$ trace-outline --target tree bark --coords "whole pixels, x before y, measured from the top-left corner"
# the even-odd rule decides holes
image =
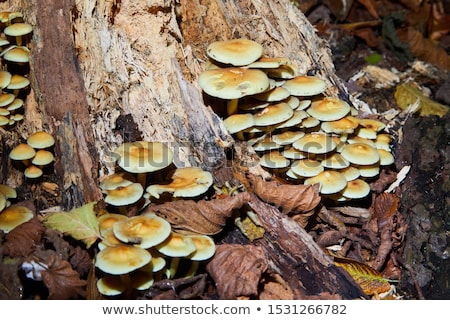
[[[24,10],[26,17],[34,26],[31,73],[35,104],[27,111],[25,123],[21,128],[25,135],[35,128],[48,127],[57,138],[55,171],[61,193],[59,206],[68,209],[102,197],[96,183],[100,177],[114,172],[113,150],[121,143],[138,140],[166,142],[175,153],[175,166],[200,166],[213,172],[217,183],[221,184],[234,176],[228,167],[227,152],[234,148],[234,141],[226,131],[219,115],[214,112],[213,107],[205,104],[197,79],[207,59],[205,49],[211,41],[245,37],[263,44],[265,56],[285,56],[293,62],[301,73],[320,75],[328,84],[327,95],[338,96],[347,101],[352,99],[335,73],[330,53],[325,42],[319,39],[304,15],[290,1],[224,0],[153,0],[145,1],[123,0],[36,0],[30,2],[15,0],[9,2],[18,10]],[[320,248],[297,226],[295,242],[306,251],[300,252],[288,244],[293,221],[283,217],[270,237],[283,236],[276,247],[269,237],[259,243],[266,249],[282,275],[287,279],[298,295],[319,293],[337,286],[331,291],[344,297],[356,297],[361,291],[322,255]],[[314,289],[319,282],[310,278],[327,274],[328,284]],[[302,265],[311,264],[309,269],[298,266],[283,269],[282,264],[297,261]],[[240,148],[236,148],[233,155],[239,158],[242,152]],[[258,166],[252,166],[242,170],[258,171]],[[36,122],[36,115],[41,116],[42,122]],[[268,215],[271,211],[257,207]],[[338,279],[347,279],[339,284]]]

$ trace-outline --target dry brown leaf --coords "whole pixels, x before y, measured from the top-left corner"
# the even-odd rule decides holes
[[[221,231],[227,220],[232,214],[233,210],[237,209],[241,207],[250,200],[250,196],[246,191],[232,196],[217,199],[196,201],[192,200],[180,200],[158,204],[150,204],[143,212],[153,212],[167,220],[171,224],[174,229],[184,230],[206,235],[210,235],[215,234]]]
[[[70,253],[70,257],[69,261],[70,263],[77,272],[81,275],[83,275],[87,274],[90,270],[93,264],[91,257],[89,255],[88,251],[84,249],[79,246],[76,246]]]
[[[249,297],[258,295],[258,287],[262,273],[268,268],[268,262],[266,257],[262,248],[251,245],[227,244],[223,244],[216,247],[216,252],[212,260],[207,264],[206,269],[214,280],[216,284],[218,296],[222,299],[236,299],[239,297]]]
[[[6,240],[3,246],[4,250],[4,254],[13,257],[25,257],[32,253],[37,245],[40,243],[42,235],[45,231],[44,227],[36,216],[29,221],[18,226],[9,232],[6,236]]]
[[[58,300],[76,299],[85,296],[85,291],[86,281],[81,279],[79,274],[74,270],[72,268],[69,262],[62,260],[58,255],[54,254],[46,261],[47,269],[43,271],[41,271],[42,279],[49,291],[49,299]]]
[[[356,283],[358,283],[364,292],[366,294],[370,296],[376,294],[380,294],[386,292],[390,290],[390,285],[387,279],[385,279],[381,273],[369,266],[356,260],[346,258],[334,257],[334,261],[335,265],[343,268],[352,276]]]
[[[319,204],[321,199],[316,189],[313,185],[295,185],[285,184],[275,181],[267,182],[260,178],[250,175],[249,176],[251,186],[254,192],[260,199],[281,209],[284,214],[297,214],[310,213]]]
[[[443,48],[437,46],[433,41],[429,39],[424,37],[421,33],[412,27],[405,28],[407,29],[397,31],[399,37],[401,41],[407,43],[410,49],[414,56],[423,61],[429,62],[447,70],[450,70],[450,57],[447,53]]]
[[[394,194],[390,193],[383,193],[375,198],[373,206],[374,212],[373,218],[377,219],[378,225],[381,229],[384,225],[389,223],[389,221],[394,214],[396,214],[400,201],[399,197]]]

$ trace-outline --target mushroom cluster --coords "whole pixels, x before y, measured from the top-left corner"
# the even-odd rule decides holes
[[[134,142],[126,142],[117,147],[114,152],[114,157],[118,166],[123,171],[114,173],[103,177],[100,181],[100,187],[105,196],[104,200],[108,204],[118,208],[120,214],[128,214],[128,209],[132,206],[138,205],[140,210],[142,200],[150,201],[159,199],[162,194],[171,194],[173,199],[180,197],[195,198],[207,192],[213,184],[213,178],[210,172],[197,167],[187,167],[171,169],[170,167],[173,163],[173,153],[166,144],[159,142],[136,141]],[[163,169],[167,169],[167,178],[158,175]],[[153,174],[153,179],[148,179],[148,174]]]
[[[104,295],[120,295],[128,289],[146,290],[157,280],[164,278],[171,279],[175,277],[176,273],[181,271],[179,267],[181,261],[189,262],[189,269],[184,270],[183,276],[193,276],[197,270],[200,261],[205,261],[211,258],[215,252],[215,242],[207,235],[184,235],[174,232],[167,221],[151,212],[147,212],[138,216],[128,217],[120,214],[106,213],[98,217],[100,232],[102,240],[98,245],[100,251],[96,256],[95,266],[104,273],[97,280],[97,289]]]
[[[11,126],[23,119],[24,96],[25,96],[29,87],[30,83],[28,76],[30,56],[30,51],[28,45],[32,32],[32,26],[24,21],[21,12],[0,12],[0,55],[1,59],[0,78],[0,126]]]
[[[391,137],[383,131],[385,124],[377,119],[366,119],[358,117],[358,112],[345,101],[338,98],[324,95],[328,84],[318,76],[300,74],[287,57],[264,57],[262,46],[246,38],[212,42],[207,49],[208,61],[204,72],[199,75],[199,85],[208,96],[225,99],[227,108],[224,117],[224,127],[237,139],[245,141],[260,155],[260,165],[274,174],[292,183],[319,184],[322,195],[337,201],[345,201],[364,198],[371,192],[367,180],[376,178],[382,166],[390,166],[394,161],[390,148]]]
[[[41,177],[44,173],[44,169],[50,166],[54,160],[54,156],[52,150],[55,142],[53,137],[51,134],[44,131],[37,131],[29,136],[26,141],[26,143],[21,143],[14,147],[9,154],[10,159],[16,163],[21,165],[25,168],[24,172],[25,178],[34,179]]]

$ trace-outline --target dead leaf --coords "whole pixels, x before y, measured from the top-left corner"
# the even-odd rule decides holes
[[[227,244],[223,244],[216,247],[216,252],[212,260],[207,264],[206,269],[214,280],[216,284],[218,296],[222,299],[236,299],[239,297],[249,297],[258,295],[258,288],[262,273],[267,270],[268,264],[267,259],[262,248],[251,245]]]
[[[403,29],[397,31],[399,37],[402,42],[407,43],[411,52],[415,57],[419,59],[436,65],[446,70],[450,70],[450,57],[444,49],[438,46],[430,39],[424,37],[423,34],[416,30],[414,27],[410,26],[410,27]]]
[[[96,202],[92,202],[74,209],[69,212],[58,212],[50,213],[44,216],[43,221],[44,225],[49,228],[58,230],[63,233],[70,236],[75,239],[83,241],[88,249],[98,239],[100,238],[99,226],[95,211]]]
[[[308,213],[314,209],[320,202],[321,198],[313,185],[295,185],[285,184],[275,181],[266,182],[266,181],[253,175],[249,175],[249,179],[253,190],[260,199],[281,209],[284,214],[299,214]]]
[[[86,281],[81,279],[79,274],[73,270],[69,262],[62,260],[58,255],[54,254],[46,261],[47,269],[43,271],[41,271],[42,279],[49,291],[49,299],[58,300],[63,300],[79,298],[85,296],[85,291]]]
[[[9,232],[6,236],[6,240],[3,245],[4,251],[3,253],[12,257],[25,257],[32,253],[36,247],[40,242],[45,229],[41,222],[40,222],[36,216],[30,220],[18,226]]]
[[[73,268],[81,275],[87,274],[91,268],[93,264],[92,259],[89,255],[88,251],[78,246],[73,249],[72,249],[70,253],[70,257],[69,261]]]
[[[419,106],[418,111],[421,116],[425,116],[436,115],[442,117],[448,112],[448,107],[444,105],[438,103],[430,99],[421,93],[420,90],[408,84],[402,84],[397,86],[394,94],[397,104],[402,110],[406,110],[409,106],[419,101]]]
[[[374,211],[373,218],[377,219],[378,227],[381,228],[385,225],[389,223],[389,219],[395,214],[397,213],[397,210],[400,203],[400,199],[397,195],[390,193],[382,193],[376,197],[373,205]]]
[[[334,257],[334,261],[335,265],[341,267],[347,271],[360,286],[364,293],[370,296],[376,294],[380,294],[386,292],[390,290],[390,285],[387,279],[385,279],[381,273],[367,265],[359,261],[347,258]]]
[[[197,201],[191,200],[180,200],[158,204],[150,204],[143,212],[153,212],[167,220],[171,224],[174,229],[184,230],[201,234],[208,235],[216,234],[221,231],[227,220],[232,214],[234,210],[243,206],[251,198],[247,192],[242,192],[232,196],[208,200],[201,200]]]

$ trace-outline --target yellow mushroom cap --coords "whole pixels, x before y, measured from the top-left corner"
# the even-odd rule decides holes
[[[28,178],[33,179],[41,177],[43,174],[43,170],[38,167],[34,165],[29,165],[24,171],[24,175]]]
[[[266,126],[278,124],[289,119],[293,116],[294,112],[290,106],[286,103],[282,102],[276,104],[270,105],[259,111],[254,115],[254,122],[256,126]]]
[[[140,247],[125,245],[117,245],[115,246],[109,246],[98,252],[96,258],[95,266],[106,273],[115,275],[126,274],[139,268],[145,265],[151,261],[151,254],[146,250]]]
[[[357,168],[352,166],[348,166],[348,167],[338,170],[343,174],[347,181],[349,181],[357,179],[360,175],[360,173],[358,169]]]
[[[0,107],[5,107],[12,103],[14,101],[15,97],[15,95],[11,93],[1,93],[0,96]]]
[[[273,102],[277,102],[285,99],[289,97],[290,95],[289,91],[283,87],[276,87],[256,95],[253,97],[255,98],[262,101]]]
[[[125,215],[112,213],[105,213],[97,218],[97,220],[99,224],[99,229],[101,234],[102,234],[108,230],[112,230],[113,225],[117,222],[120,221],[128,219]]]
[[[165,185],[159,184],[147,186],[146,192],[158,199],[159,195],[165,192],[172,193],[174,197],[195,197],[203,194],[210,188],[213,183],[213,178],[210,172],[202,170],[201,168],[195,167],[186,167],[182,168],[177,168],[171,176],[172,181],[168,184]]]
[[[370,188],[369,184],[365,181],[361,179],[354,179],[356,180],[348,181],[346,187],[342,190],[339,193],[346,198],[351,199],[356,199],[363,198],[369,194],[370,192]]]
[[[107,195],[104,199],[106,203],[116,206],[122,206],[131,204],[137,202],[143,196],[144,190],[140,183],[133,183],[126,186],[121,187],[111,190],[105,190]]]
[[[326,170],[313,177],[306,179],[304,182],[305,185],[309,185],[319,183],[320,185],[320,194],[331,194],[336,193],[344,189],[347,185],[347,181],[344,176],[340,172],[333,170]]]
[[[98,291],[103,295],[109,296],[113,296],[118,295],[122,293],[126,290],[126,284],[122,281],[120,277],[113,276],[109,275],[106,275],[99,279],[98,279],[96,283]]]
[[[12,205],[5,208],[0,214],[0,230],[3,230],[3,232],[8,233],[16,227],[23,223],[24,223],[32,219],[34,215],[30,209],[25,206],[17,205]]]
[[[11,74],[11,73],[5,70],[0,70],[0,89],[2,89],[6,88],[9,84],[11,80],[12,75]]]
[[[328,133],[335,133],[339,134],[344,133],[353,133],[356,128],[358,127],[359,123],[359,119],[355,117],[351,116],[346,116],[346,117],[333,121],[326,121],[321,123],[321,126],[322,130]]]
[[[377,163],[380,159],[379,154],[375,148],[367,144],[361,143],[355,143],[351,144],[345,144],[341,151],[341,155],[347,160],[351,163],[361,165],[369,165]]]
[[[333,153],[332,155],[328,156],[324,159],[321,162],[322,166],[327,168],[336,169],[342,169],[348,167],[350,164],[341,154],[337,153]]]
[[[283,86],[285,88],[294,96],[310,96],[319,94],[324,92],[327,86],[324,80],[316,76],[312,76],[302,75],[303,76],[298,76],[292,79],[287,80]]]
[[[27,144],[21,143],[14,147],[10,152],[9,156],[12,160],[16,160],[20,161],[21,160],[27,160],[32,158],[35,156],[36,152],[32,147]]]
[[[380,165],[385,166],[386,166],[393,164],[395,161],[394,156],[389,151],[382,149],[377,149],[378,152],[380,156]]]
[[[54,159],[53,153],[49,152],[51,151],[43,150],[42,149],[37,151],[33,159],[32,160],[32,164],[38,166],[44,166],[50,164]]]
[[[187,237],[190,237],[193,241],[196,248],[196,250],[191,254],[190,254],[188,258],[194,261],[197,261],[206,260],[210,258],[214,255],[216,247],[214,242],[212,238],[206,235],[190,235]]]
[[[278,168],[285,168],[289,166],[290,162],[290,160],[284,157],[279,151],[275,150],[273,150],[261,156],[260,159],[259,164],[264,167],[269,168],[277,169]]]
[[[43,149],[51,147],[54,145],[55,141],[52,135],[51,134],[44,131],[39,131],[34,133],[27,138],[27,144],[36,149]]]
[[[139,247],[146,249],[159,244],[165,240],[170,235],[171,227],[169,223],[164,219],[154,214],[146,214],[132,217],[130,217],[124,220],[117,221],[113,226],[114,235],[120,240],[126,243],[131,243]]]
[[[15,198],[17,197],[17,193],[15,189],[9,186],[4,184],[0,184],[0,193],[4,195],[5,197],[9,199],[11,198]]]
[[[113,190],[119,187],[124,187],[129,185],[135,182],[135,181],[134,177],[130,174],[125,172],[119,172],[121,173],[116,173],[105,176],[100,179],[100,183],[99,184],[100,188],[104,191],[109,190]]]
[[[324,171],[324,167],[321,164],[321,163],[315,160],[309,159],[302,159],[296,161],[291,165],[291,169],[294,174],[300,177],[311,177],[315,176]]]
[[[360,119],[360,125],[365,128],[370,129],[376,132],[378,132],[385,128],[386,126],[383,122],[373,119]]]
[[[200,87],[209,95],[223,99],[236,99],[263,92],[269,87],[269,79],[265,73],[257,69],[250,69],[235,67],[223,68],[208,70],[205,71],[200,74],[198,79]]]
[[[172,231],[167,239],[161,243],[156,246],[157,250],[167,256],[172,257],[187,257],[197,249],[194,242],[190,237],[179,234]]]
[[[335,140],[329,135],[325,133],[319,132],[306,133],[302,138],[295,141],[292,145],[294,148],[304,152],[315,154],[322,154],[330,152],[334,150],[337,146]]]
[[[258,43],[254,41],[247,39],[232,39],[230,40],[220,41],[216,41],[209,44],[206,51],[209,57],[219,62],[236,66],[242,66],[247,65],[258,60],[262,56],[263,50],[262,46]]]
[[[10,62],[23,63],[28,63],[30,59],[30,52],[28,48],[22,46],[18,46],[13,48],[9,50],[3,55],[3,59]]]
[[[249,113],[245,113],[243,114],[235,114],[231,115],[225,119],[224,120],[224,125],[227,130],[230,134],[233,134],[249,128],[253,126],[254,125],[253,116],[253,115]]]
[[[11,90],[17,90],[25,88],[28,86],[29,86],[30,82],[27,77],[17,74],[13,74],[15,75],[12,75],[9,85],[5,88]]]
[[[115,157],[119,166],[127,172],[136,173],[141,173],[152,172],[163,169],[171,164],[173,160],[173,152],[164,143],[158,142],[135,141],[133,142],[124,143],[115,149]]]
[[[32,32],[32,25],[27,23],[19,22],[18,23],[14,23],[6,27],[3,31],[5,35],[14,37],[21,36],[28,34]]]
[[[302,131],[284,131],[284,132],[277,134],[276,134],[272,136],[272,140],[276,143],[283,146],[292,144],[294,142],[305,135],[306,134]]]
[[[380,170],[379,162],[376,162],[378,163],[367,165],[355,165],[359,172],[361,177],[367,178],[371,178],[375,177],[379,174]]]
[[[350,111],[350,107],[348,103],[338,98],[332,97],[324,97],[326,98],[319,99],[312,102],[310,107],[306,111],[307,113],[321,121],[333,121],[338,120],[346,116]]]

